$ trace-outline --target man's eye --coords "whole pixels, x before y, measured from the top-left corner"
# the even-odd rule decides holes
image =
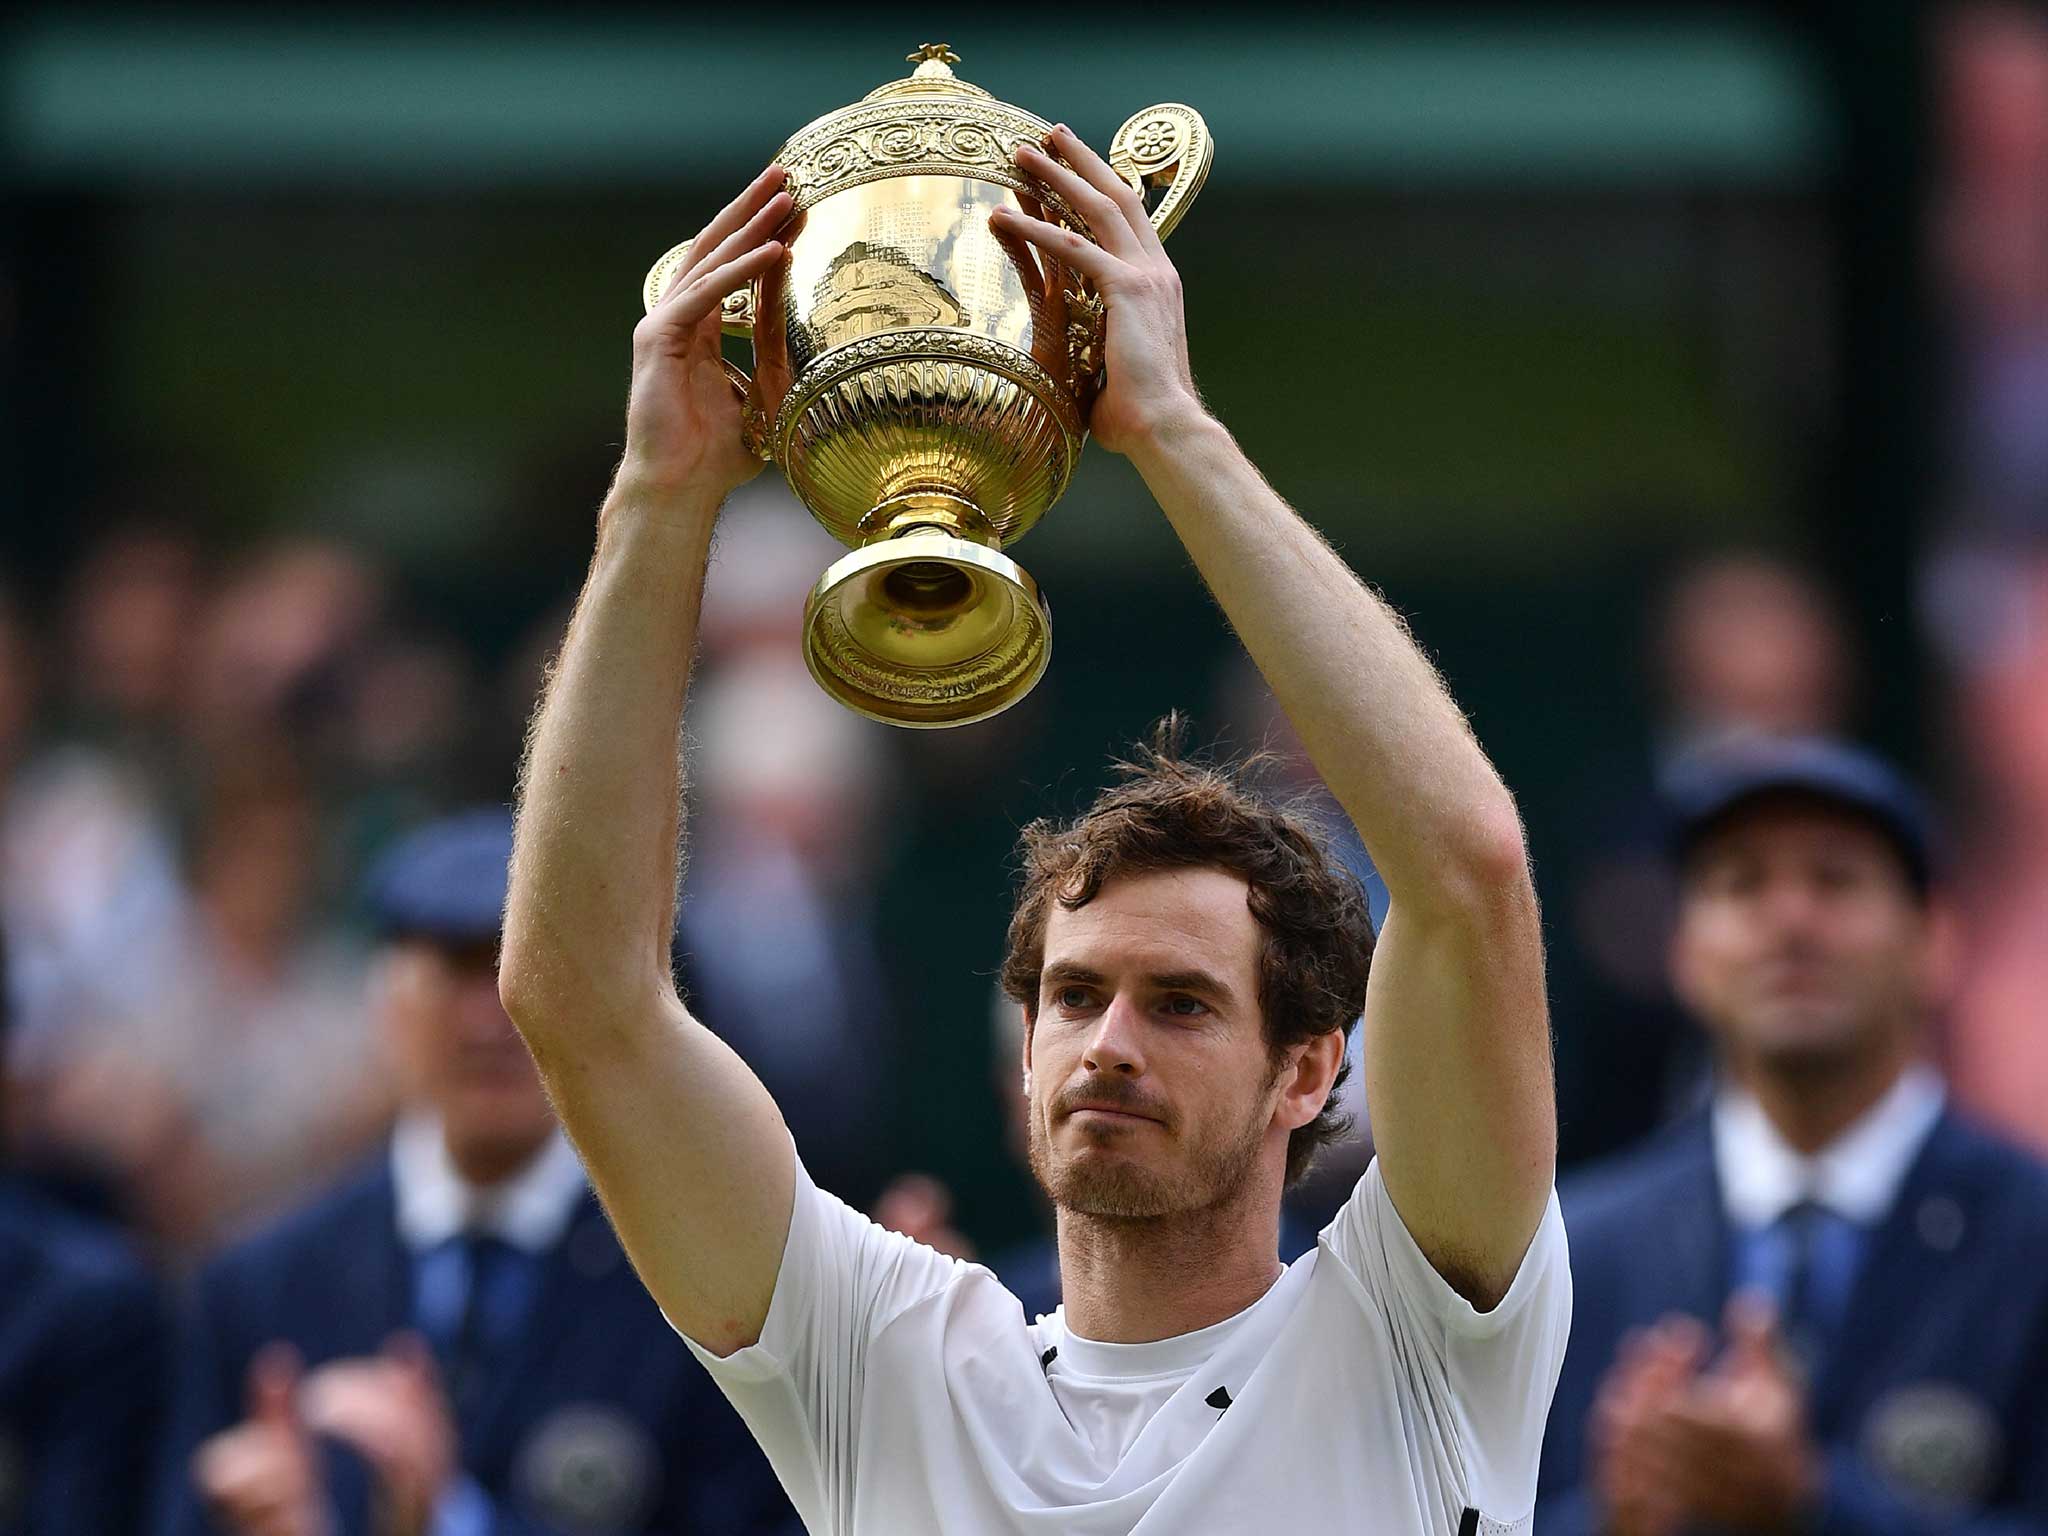
[[[1168,1011],[1182,1017],[1194,1017],[1206,1012],[1208,1007],[1198,999],[1186,995],[1171,997],[1167,1002]]]
[[[1053,1000],[1058,1007],[1065,1009],[1076,1009],[1085,1006],[1088,994],[1085,989],[1077,986],[1066,986],[1056,990]]]

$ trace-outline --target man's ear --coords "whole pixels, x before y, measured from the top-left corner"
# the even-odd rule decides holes
[[[1020,1014],[1023,1021],[1021,1055],[1021,1068],[1024,1094],[1028,1097],[1032,1087],[1032,1046],[1035,1028],[1035,1009],[1020,1004]]]
[[[1326,1105],[1345,1056],[1347,1042],[1344,1030],[1328,1030],[1290,1049],[1288,1061],[1280,1076],[1281,1095],[1276,1110],[1276,1121],[1289,1132],[1314,1121]]]

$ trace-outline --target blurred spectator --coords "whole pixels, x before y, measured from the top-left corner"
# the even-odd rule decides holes
[[[128,527],[90,548],[63,601],[65,648],[50,689],[51,725],[34,741],[19,711],[11,723],[4,802],[0,802],[0,919],[14,952],[14,997],[20,1013],[20,1062],[25,1076],[36,1077],[44,1057],[81,1016],[148,1006],[156,980],[144,966],[109,964],[110,958],[150,948],[173,924],[182,899],[175,832],[178,702],[199,597],[197,556],[188,543],[169,532]],[[35,695],[24,646],[9,645],[7,692],[18,702]]]
[[[273,1207],[309,1180],[355,1155],[389,1117],[389,1075],[362,1023],[362,962],[355,950],[311,925],[319,830],[316,803],[290,752],[272,744],[248,743],[218,768],[193,837],[190,893],[150,929],[116,943],[121,971],[141,980],[137,996],[103,995],[73,1016],[38,1056],[40,1138],[116,1174],[148,1231],[173,1250],[192,1251],[247,1214]]]
[[[1673,584],[1657,617],[1653,643],[1661,673],[1662,712],[1654,751],[1665,764],[1725,736],[1753,730],[1777,735],[1837,730],[1845,723],[1855,692],[1854,666],[1842,619],[1830,594],[1809,577],[1781,561],[1753,554],[1729,554],[1692,567]]]
[[[1535,1528],[1547,1533],[1816,1530],[1847,1533],[2048,1530],[2048,1271],[2048,1167],[1986,1134],[1946,1104],[1943,1082],[1925,1059],[1926,1031],[1951,967],[1925,814],[1910,790],[1878,759],[1825,739],[1753,739],[1713,748],[1675,767],[1670,780],[1680,875],[1673,982],[1714,1039],[1719,1082],[1709,1110],[1563,1187],[1575,1282],[1575,1323],[1548,1429]]]
[[[362,869],[396,836],[448,805],[511,798],[520,738],[495,731],[473,658],[451,638],[408,628],[372,636],[353,670],[341,726],[346,758],[333,765],[331,840],[341,870]]]
[[[359,854],[423,809],[417,802],[365,808],[381,777],[417,772],[459,715],[459,665],[429,653],[408,668],[396,640],[379,641],[383,583],[371,567],[339,546],[301,541],[255,554],[212,588],[191,544],[169,533],[126,530],[89,552],[67,602],[69,654],[54,738],[16,779],[0,817],[0,917],[22,953],[23,1071],[36,1088],[20,1128],[41,1164],[93,1170],[121,1208],[173,1251],[189,1251],[355,1155],[389,1115],[387,1077],[360,1025],[361,958],[329,929],[330,897],[344,883],[333,852]]]
[[[203,574],[199,552],[188,536],[166,526],[135,524],[120,528],[89,549],[71,585],[64,617],[68,660],[62,729],[67,736],[97,742],[162,772],[173,754],[191,635],[201,612]]]
[[[781,1529],[791,1515],[759,1451],[640,1287],[554,1121],[531,1061],[497,1001],[495,955],[511,839],[510,816],[493,809],[437,822],[404,840],[378,869],[371,891],[385,937],[378,975],[378,1008],[403,1068],[405,1112],[386,1153],[357,1175],[208,1267],[186,1345],[159,1530],[169,1532],[330,1533],[754,1532]]]
[[[1998,544],[2048,539],[2048,338],[2048,18],[2037,4],[1958,4],[1942,18],[1939,105],[1946,148],[1936,207],[1935,241],[1955,349],[1954,447],[1948,496],[1952,537]]]
[[[1968,937],[1963,983],[1950,1019],[1949,1058],[1958,1098],[1998,1125],[2042,1150],[2048,1150],[2048,555],[2005,565],[1975,593],[1975,643],[1960,676],[1959,703],[1973,821],[1963,897]]]
[[[875,948],[871,854],[883,785],[877,733],[885,729],[843,710],[817,687],[792,647],[751,651],[705,670],[692,705],[696,758],[691,850],[679,920],[679,969],[696,1014],[742,1055],[772,1093],[820,1180],[858,1207],[872,1202],[886,1172],[887,1090],[895,1059],[895,1018]]]
[[[805,511],[778,476],[765,475],[736,492],[720,518],[714,572],[706,584],[699,638],[708,661],[751,655],[800,662],[804,604],[811,589],[830,563],[848,552]]]
[[[381,576],[359,554],[331,543],[304,541],[269,549],[230,575],[210,605],[198,635],[183,700],[186,730],[208,759],[231,754],[244,739],[287,731],[303,751],[319,756],[338,755],[345,748],[354,671],[375,637],[386,599]]]
[[[1588,827],[1565,882],[1569,945],[1553,962],[1558,996],[1561,1161],[1568,1164],[1614,1150],[1647,1133],[1696,1101],[1705,1081],[1704,1046],[1671,997],[1662,959],[1674,901],[1655,783],[1668,766],[1708,743],[1745,733],[1835,733],[1847,725],[1856,691],[1856,666],[1845,626],[1830,594],[1801,571],[1762,554],[1732,553],[1691,565],[1678,575],[1649,616],[1648,654],[1653,730],[1636,776],[1628,782],[1586,788]]]
[[[0,1166],[0,1536],[125,1536],[139,1527],[165,1392],[167,1317],[155,1283],[119,1238],[51,1204]],[[0,1047],[4,1047],[8,1012],[0,1000]],[[4,998],[5,962],[0,953],[0,998]]]
[[[865,1209],[875,1201],[891,1165],[889,1098],[897,1022],[876,945],[874,868],[889,825],[879,814],[887,777],[883,728],[851,714],[830,700],[810,678],[802,660],[803,611],[809,589],[842,549],[776,480],[765,476],[739,492],[722,516],[701,626],[703,662],[694,686],[691,851],[676,934],[678,974],[698,1016],[738,1050],[772,1092],[820,1179],[844,1199]]]

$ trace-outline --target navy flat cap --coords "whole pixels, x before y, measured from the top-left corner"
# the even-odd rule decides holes
[[[513,819],[503,808],[484,808],[454,815],[427,824],[406,835],[376,862],[366,887],[376,930],[382,938],[425,938],[462,946],[498,938],[507,891]]]
[[[1673,855],[1682,860],[1714,826],[1747,803],[1772,794],[1802,794],[1867,818],[1893,841],[1917,890],[1926,892],[1936,876],[1939,862],[1936,834],[1924,802],[1912,785],[1881,757],[1846,742],[1816,736],[1776,737],[1758,735],[1737,738],[1693,752],[1673,765],[1663,783]]]

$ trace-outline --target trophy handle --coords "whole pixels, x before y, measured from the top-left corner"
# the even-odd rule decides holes
[[[743,407],[743,439],[749,452],[764,459],[772,458],[767,445],[768,425],[750,375],[723,356],[720,362]],[[643,284],[643,306],[648,313],[655,308],[686,261],[693,241],[685,240],[664,254],[650,269]],[[755,287],[751,284],[725,297],[721,305],[721,328],[724,335],[752,339],[754,332],[755,310]]]
[[[1164,194],[1150,212],[1151,220],[1162,239],[1170,233],[1202,187],[1214,157],[1213,140],[1201,115],[1186,104],[1166,103],[1145,109],[1131,116],[1114,135],[1107,159],[1112,169],[1144,197],[1148,189],[1164,188]]]

